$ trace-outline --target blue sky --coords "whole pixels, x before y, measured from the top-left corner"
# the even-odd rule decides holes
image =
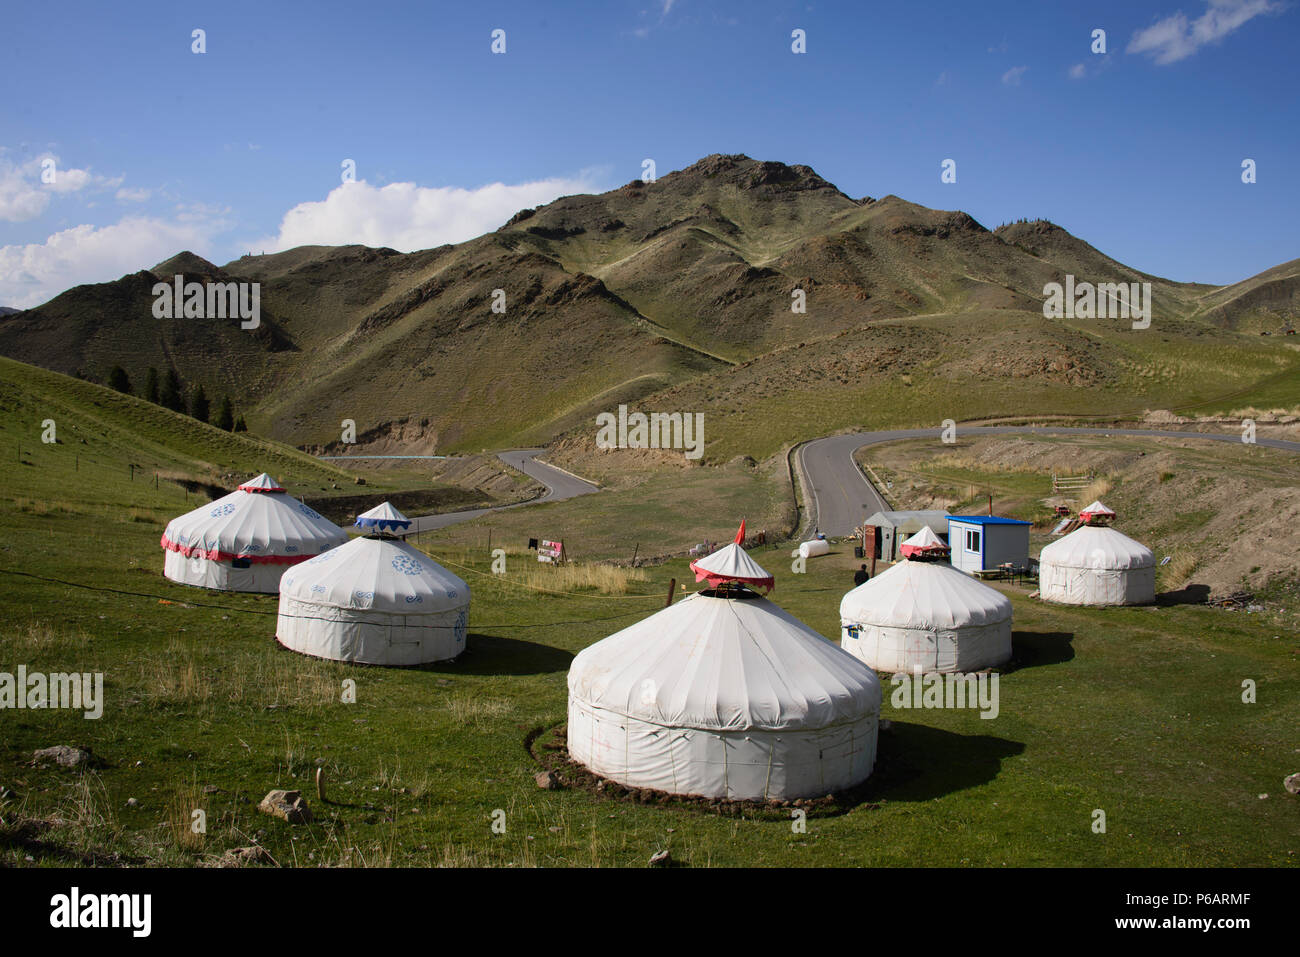
[[[13,5],[6,11],[4,93],[0,98],[0,304],[31,306],[76,283],[117,278],[188,247],[217,262],[305,242],[363,242],[409,250],[465,239],[498,226],[514,211],[570,192],[613,188],[639,176],[646,157],[661,175],[717,151],[810,165],[851,196],[896,194],[927,206],[965,210],[989,227],[1021,217],[1047,217],[1126,264],[1174,279],[1228,284],[1300,255],[1300,164],[1300,14],[1291,0],[1176,0],[1136,3],[805,3],[680,1],[532,3],[111,4]],[[941,162],[956,160],[957,183],[940,183]],[[341,163],[355,160],[357,183],[341,184]],[[491,53],[491,32],[506,30],[506,53]],[[807,53],[790,51],[794,29],[806,30]],[[1257,183],[1241,183],[1241,162],[1257,163]],[[206,53],[192,53],[192,30],[205,30]],[[1090,51],[1097,28],[1106,30],[1106,54]],[[55,182],[41,182],[42,160],[55,160]]]

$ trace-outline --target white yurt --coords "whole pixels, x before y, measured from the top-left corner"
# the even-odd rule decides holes
[[[320,658],[377,665],[406,666],[453,659],[465,649],[471,591],[465,582],[399,537],[412,523],[387,502],[357,517],[356,524],[366,534],[294,568],[281,581],[276,637],[284,647]]]
[[[347,533],[314,510],[290,496],[265,472],[223,497],[168,522],[160,543],[165,552],[164,577],[179,583],[223,590],[268,593],[277,593],[281,576],[288,567],[316,556],[347,541]]]
[[[1150,604],[1155,599],[1155,556],[1151,550],[1109,526],[1117,514],[1098,501],[1080,511],[1081,527],[1043,548],[1039,560],[1039,591],[1041,599],[1059,603],[1096,606]]]
[[[734,543],[690,566],[708,587],[581,651],[569,670],[568,744],[570,756],[598,774],[628,786],[681,794],[737,800],[789,800],[841,791],[867,779],[874,767],[881,696],[880,683],[872,671],[746,585],[771,589],[774,578]]]
[[[840,605],[842,648],[877,671],[934,673],[973,672],[1005,663],[1012,655],[1012,604],[1006,596],[948,564],[949,548],[928,526],[905,541],[900,549],[904,559],[845,595]]]

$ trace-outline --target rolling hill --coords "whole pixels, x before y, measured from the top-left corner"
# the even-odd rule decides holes
[[[648,184],[638,180],[604,194],[567,197],[515,216],[497,231],[460,244],[406,254],[358,246],[306,247],[214,265],[188,253],[111,283],[76,287],[35,309],[0,318],[0,353],[58,371],[102,377],[116,364],[140,382],[148,367],[174,367],[187,382],[202,383],[209,395],[231,394],[255,431],[296,445],[333,449],[345,418],[356,422],[359,442],[450,453],[589,437],[594,415],[622,404],[711,415],[708,459],[772,452],[784,442],[853,425],[914,424],[940,418],[1027,413],[1102,414],[1192,406],[1290,375],[1300,363],[1294,339],[1259,337],[1300,314],[1300,259],[1228,287],[1172,282],[1126,267],[1050,222],[1020,222],[989,230],[964,213],[929,209],[893,196],[853,199],[806,167],[715,154]],[[231,320],[153,318],[151,288],[178,273],[195,280],[260,282],[263,321],[250,333]],[[1135,330],[1123,319],[1044,319],[1043,286],[1070,273],[1081,282],[1150,282],[1154,310],[1151,329]],[[802,289],[807,311],[792,309]]]
[[[225,489],[261,471],[269,471],[294,493],[355,481],[352,473],[283,444],[245,433],[231,433],[140,399],[91,383],[5,358],[0,358],[0,438],[11,463],[4,485],[6,494],[47,498],[51,489],[79,496],[87,504],[111,504],[124,508],[131,504],[123,494],[133,482],[152,485],[153,473],[193,486],[214,485]],[[54,441],[44,441],[50,422]]]

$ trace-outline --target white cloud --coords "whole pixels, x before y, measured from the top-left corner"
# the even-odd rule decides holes
[[[520,209],[544,204],[564,195],[595,191],[602,188],[586,173],[574,179],[556,178],[514,185],[496,183],[473,189],[446,187],[422,187],[408,181],[376,187],[364,181],[343,184],[332,190],[324,200],[301,203],[285,213],[277,237],[253,241],[247,248],[277,252],[301,245],[336,245],[359,244],[390,247],[406,252],[465,241],[499,227]]]
[[[1143,53],[1152,56],[1157,65],[1166,65],[1187,58],[1207,44],[1219,41],[1256,16],[1281,12],[1283,5],[1272,0],[1210,0],[1206,12],[1190,23],[1181,11],[1157,21],[1150,26],[1135,32],[1127,47],[1127,53]]]
[[[286,212],[277,237],[240,244],[238,248],[269,252],[306,244],[364,244],[410,251],[471,239],[501,225],[518,210],[547,203],[563,195],[602,190],[593,173],[585,172],[574,178],[558,178],[513,185],[497,183],[474,189],[420,187],[410,182],[377,187],[363,181],[339,186],[320,201],[301,204]],[[84,224],[49,235],[43,242],[0,247],[0,305],[31,308],[78,284],[110,281],[160,262],[185,248],[210,258],[219,253],[213,239],[232,228],[230,207],[191,203],[176,204],[169,218],[130,216],[108,226]],[[0,217],[7,212],[32,220],[45,208],[51,194],[19,175],[14,184],[14,168],[0,166]],[[142,201],[153,194],[149,189],[118,188],[115,198],[124,202]],[[114,182],[90,174],[90,179],[72,178],[69,183],[96,184]]]
[[[53,170],[53,182],[41,184],[56,193],[70,193],[79,191],[91,183],[92,179],[91,174],[85,169],[60,169],[56,167]]]
[[[1001,82],[1006,85],[1019,86],[1023,75],[1028,70],[1028,66],[1018,66],[1010,69],[1002,75]]]
[[[12,167],[0,167],[0,220],[12,222],[25,222],[36,218],[44,212],[50,197],[49,192],[27,181],[22,172]]]
[[[51,235],[42,243],[0,247],[0,305],[28,308],[43,303],[63,291],[78,284],[109,281],[151,266],[187,248],[197,252],[207,246],[204,236],[209,230],[203,225],[175,223],[152,218],[128,217],[111,226],[80,225]]]
[[[115,188],[121,184],[123,177],[111,178],[103,177],[84,169],[62,167],[57,156],[45,153],[20,164],[0,160],[0,221],[23,222],[32,220],[43,214],[48,206],[51,195],[77,193],[88,187],[99,189]],[[52,161],[53,182],[43,181],[47,161]]]

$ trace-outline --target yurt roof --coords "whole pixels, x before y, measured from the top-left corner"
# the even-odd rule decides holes
[[[711,586],[727,582],[735,582],[763,588],[769,592],[774,586],[774,577],[749,556],[738,543],[732,543],[704,558],[691,563],[690,568],[696,573],[696,582],[707,581]]]
[[[1155,566],[1155,557],[1150,549],[1111,527],[1085,525],[1041,549],[1039,564],[1052,564],[1064,567],[1105,570],[1120,570]]]
[[[888,526],[905,530],[910,526],[913,530],[924,526],[937,530],[946,528],[949,515],[945,510],[887,510],[874,512],[866,521],[865,525]]]
[[[1116,517],[1116,513],[1098,500],[1096,500],[1085,508],[1080,510],[1079,515],[1080,519],[1086,522],[1094,519],[1105,520],[1112,520]]]
[[[347,541],[347,534],[319,513],[288,495],[261,493],[279,490],[274,481],[264,474],[245,485],[257,483],[255,491],[237,490],[174,519],[167,526],[161,541],[162,547],[189,557],[199,555],[210,560],[248,559],[254,562],[292,563],[314,555]]]
[[[386,501],[356,517],[355,525],[361,528],[376,529],[381,531],[403,529],[408,527],[413,523],[393,506]]]
[[[904,558],[923,558],[932,556],[936,557],[951,552],[950,546],[941,540],[934,531],[927,526],[903,542],[899,549]]]
[[[918,630],[939,630],[981,626],[1006,620],[1012,613],[1012,604],[1005,595],[946,563],[938,562],[903,561],[847,593],[841,601],[840,614],[842,621]]]
[[[238,490],[249,492],[285,492],[284,488],[266,473],[262,473],[238,486]]]
[[[406,542],[395,539],[360,537],[293,568],[281,579],[280,594],[303,601],[338,608],[378,611],[413,615],[437,613],[464,605],[469,600],[470,590],[464,581]]]
[[[589,705],[666,727],[711,730],[786,730],[818,728],[857,719],[880,704],[880,685],[871,669],[818,634],[773,603],[751,592],[740,598],[716,597],[701,591],[581,651],[573,661],[567,681],[571,696]]]
[[[963,524],[985,526],[1032,526],[1031,522],[1016,519],[1004,516],[982,514],[980,515],[949,515],[949,524]]]

